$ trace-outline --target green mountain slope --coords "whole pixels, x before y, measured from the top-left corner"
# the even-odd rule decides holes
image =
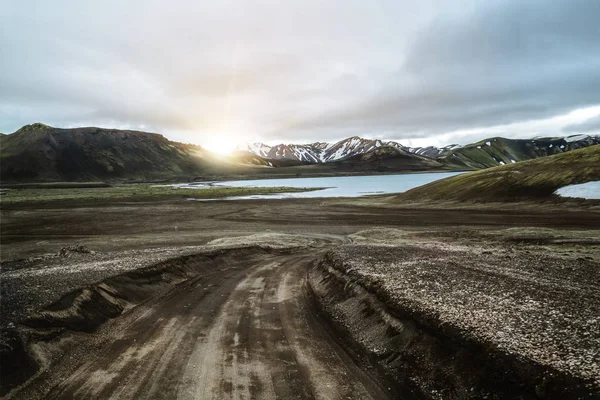
[[[411,190],[396,197],[397,201],[442,200],[459,201],[480,201],[484,202],[547,198],[553,195],[556,189],[568,185],[600,180],[600,145],[596,145],[585,148],[551,156],[509,165],[501,166],[459,175],[431,183]]]
[[[481,169],[544,157],[599,144],[600,138],[583,135],[579,137],[567,138],[510,139],[499,137],[491,138],[458,148],[445,150],[437,159],[450,167],[472,169]]]

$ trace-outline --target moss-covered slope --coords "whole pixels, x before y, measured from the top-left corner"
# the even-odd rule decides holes
[[[559,188],[567,185],[583,183],[590,181],[600,180],[600,144],[589,147],[556,155],[518,163],[496,167],[459,175],[431,183],[411,190],[396,197],[398,201],[442,200],[461,201],[481,201],[485,202],[548,198]]]

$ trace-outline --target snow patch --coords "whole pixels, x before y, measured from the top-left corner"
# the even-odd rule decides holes
[[[565,186],[560,188],[554,193],[563,197],[572,197],[590,199],[600,199],[600,181],[592,181],[587,183]]]
[[[569,143],[577,141],[584,140],[588,139],[589,137],[588,135],[580,134],[578,135],[572,135],[564,138],[565,141]]]

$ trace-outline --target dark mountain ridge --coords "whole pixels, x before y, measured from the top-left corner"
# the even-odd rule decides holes
[[[92,127],[69,129],[54,128],[40,123],[25,126],[11,135],[3,136],[0,142],[1,181],[19,180],[36,181],[46,181],[65,180],[70,181],[85,180],[134,178],[145,179],[158,178],[171,175],[185,175],[197,173],[203,169],[203,157],[205,150],[199,146],[173,142],[159,134],[125,130],[104,129]]]
[[[174,142],[159,134],[138,131],[109,129],[90,127],[67,129],[52,127],[39,123],[24,126],[13,134],[0,136],[0,176],[3,183],[21,182],[92,181],[154,181],[179,178],[188,180],[205,173],[231,173],[249,167],[261,168],[286,164],[286,162],[268,160],[252,154],[237,154],[222,160],[198,145]]]
[[[439,161],[426,157],[410,153],[402,149],[392,146],[384,145],[362,154],[358,154],[339,160],[326,163],[329,165],[334,165],[338,168],[348,170],[367,170],[377,172],[384,172],[400,170],[407,171],[417,171],[439,169],[443,169],[444,165]]]

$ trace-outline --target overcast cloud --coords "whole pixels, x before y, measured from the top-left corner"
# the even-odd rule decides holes
[[[567,125],[563,128],[563,132],[568,134],[577,133],[591,133],[600,134],[600,114],[596,115],[596,116],[579,123],[575,123]]]
[[[600,132],[600,2],[595,0],[542,0],[368,1],[315,1],[307,0],[269,1],[100,1],[5,1],[0,9],[0,132],[12,132],[26,124],[38,121],[61,127],[89,125],[157,131],[173,139],[203,144],[218,135],[229,135],[234,140],[281,142],[331,141],[352,135],[392,139],[415,144],[465,142],[496,134],[512,137]]]

